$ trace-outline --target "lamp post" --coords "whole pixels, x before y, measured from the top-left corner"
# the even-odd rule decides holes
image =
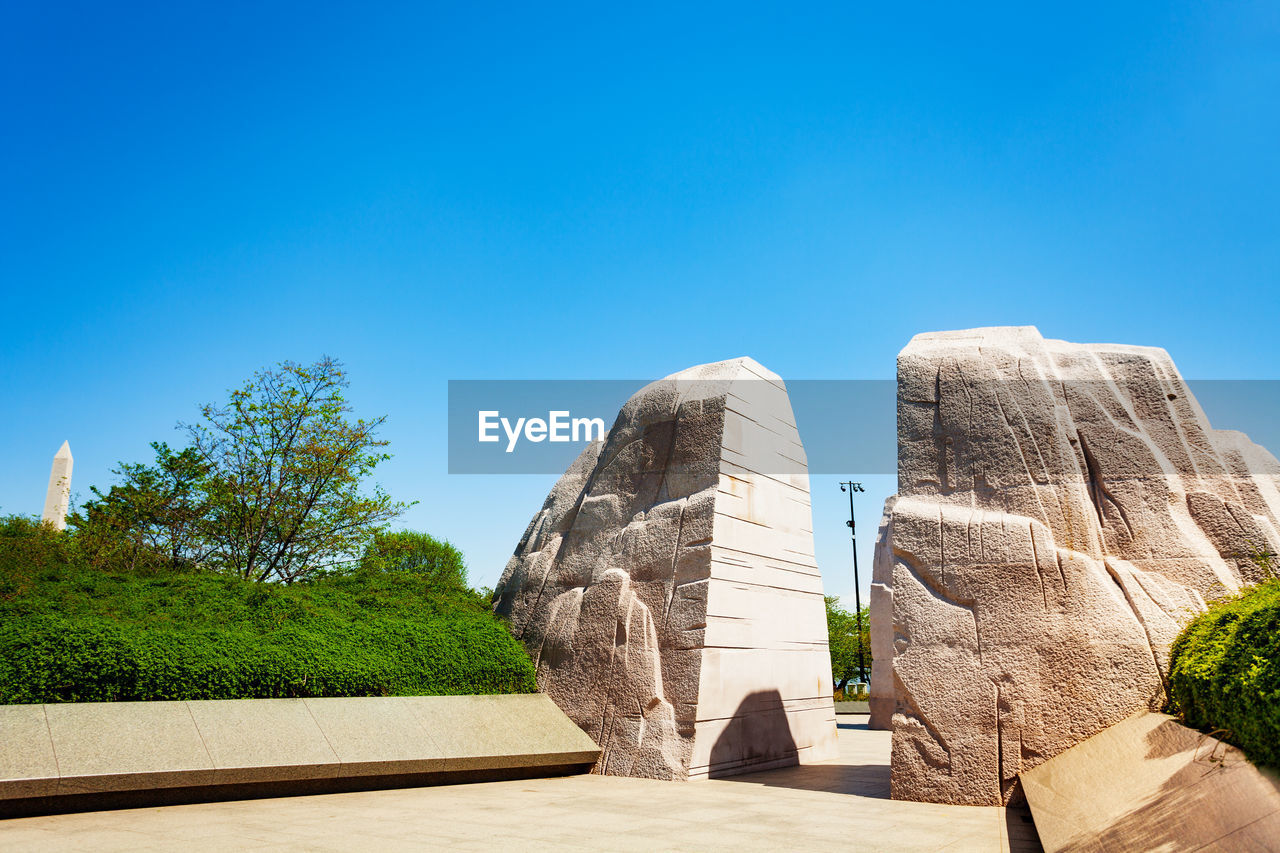
[[[856,491],[860,493],[866,491],[859,482],[845,481],[840,483],[841,492],[849,492],[850,517],[846,524],[850,529],[852,541],[853,555],[856,624],[858,633],[857,639],[860,683],[867,684],[864,655],[860,595],[860,582],[858,568],[858,559],[856,543],[856,525],[854,511],[853,495]]]

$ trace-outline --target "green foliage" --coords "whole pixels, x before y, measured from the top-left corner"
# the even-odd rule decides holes
[[[859,676],[859,650],[862,650],[862,662],[869,677],[872,660],[870,646],[870,627],[869,608],[863,607],[861,613],[861,633],[858,631],[858,615],[841,608],[839,597],[826,595],[825,599],[833,679],[837,691],[844,691],[848,684]]]
[[[354,572],[290,584],[256,583],[236,576],[171,566],[159,571],[122,562],[94,567],[80,548],[75,533],[60,533],[25,519],[0,519],[0,703],[369,695],[416,695],[529,692],[535,689],[533,668],[526,654],[477,594],[463,587],[443,586],[416,572]]]
[[[1253,542],[1248,542],[1249,550],[1248,557],[1250,561],[1262,571],[1264,578],[1280,578],[1280,569],[1277,565],[1277,554],[1268,551],[1265,547]]]
[[[424,576],[439,586],[467,586],[467,570],[461,552],[447,541],[438,540],[425,533],[413,531],[377,532],[366,548],[360,564],[362,569],[369,571],[409,572]]]
[[[70,522],[77,532],[77,540],[92,565],[126,565],[132,568],[174,568],[203,565],[209,557],[211,545],[201,527],[212,507],[202,484],[209,468],[192,447],[175,453],[163,442],[153,442],[151,446],[156,455],[155,466],[124,463],[113,471],[123,480],[104,494],[96,486],[90,488],[94,496]]]
[[[361,488],[377,464],[389,458],[375,434],[386,418],[351,420],[343,391],[349,384],[342,366],[327,356],[309,367],[290,362],[257,373],[223,405],[202,406],[203,422],[186,426],[192,445],[176,454],[163,443],[154,443],[155,465],[124,464],[114,472],[123,479],[105,494],[94,488],[94,498],[69,521],[81,533],[88,558],[96,565],[192,566],[234,573],[249,580],[289,582],[354,561],[370,537],[406,508],[375,487],[367,494]]]
[[[1219,730],[1256,762],[1280,768],[1280,580],[1271,580],[1256,585],[1235,598],[1220,602],[1188,624],[1171,646],[1170,683],[1172,710],[1180,712],[1187,724],[1197,728]]]

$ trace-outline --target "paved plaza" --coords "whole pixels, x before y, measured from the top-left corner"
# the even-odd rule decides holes
[[[0,822],[0,848],[8,851],[267,850],[427,850],[599,850],[622,851],[778,850],[925,851],[1036,851],[1041,850],[1026,810],[893,801],[888,798],[890,733],[867,729],[865,716],[841,716],[838,760],[711,781],[673,783],[621,777],[581,776],[162,807],[16,819]]]

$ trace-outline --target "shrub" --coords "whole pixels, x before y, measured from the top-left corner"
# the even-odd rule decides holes
[[[258,372],[223,404],[201,406],[202,422],[184,425],[192,445],[175,453],[164,442],[153,442],[155,465],[125,463],[113,470],[121,480],[106,492],[91,487],[93,497],[68,519],[81,537],[85,554],[98,565],[194,566],[237,574],[250,580],[291,582],[351,563],[368,538],[409,507],[394,501],[377,486],[363,485],[378,464],[390,458],[377,434],[386,417],[354,420],[344,394],[349,382],[342,364],[326,356],[310,366],[287,361]]]
[[[263,583],[198,570],[150,572],[118,567],[92,568],[78,551],[75,538],[20,519],[0,520],[0,703],[530,692],[535,689],[533,668],[526,654],[475,593],[463,587],[444,587],[419,574],[357,571],[288,585]]]
[[[409,572],[423,575],[439,585],[465,587],[467,583],[467,571],[461,552],[447,541],[438,540],[425,533],[407,530],[387,533],[377,533],[366,548],[360,566],[369,571]]]
[[[1171,646],[1170,686],[1172,710],[1179,711],[1187,724],[1197,728],[1218,730],[1256,762],[1280,768],[1280,580],[1271,580],[1254,586],[1237,597],[1216,604],[1187,625]]]

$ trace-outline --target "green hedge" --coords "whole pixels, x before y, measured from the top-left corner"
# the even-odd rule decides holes
[[[442,587],[416,574],[365,572],[290,585],[263,584],[202,572],[146,574],[90,569],[77,556],[71,536],[10,526],[0,526],[0,704],[45,702],[531,692],[536,688],[530,659],[478,595],[463,587]]]
[[[1256,585],[1237,597],[1217,604],[1189,624],[1172,644],[1170,688],[1173,710],[1180,712],[1188,725],[1203,729],[1220,731],[1257,763],[1280,767],[1280,581],[1275,580]]]

